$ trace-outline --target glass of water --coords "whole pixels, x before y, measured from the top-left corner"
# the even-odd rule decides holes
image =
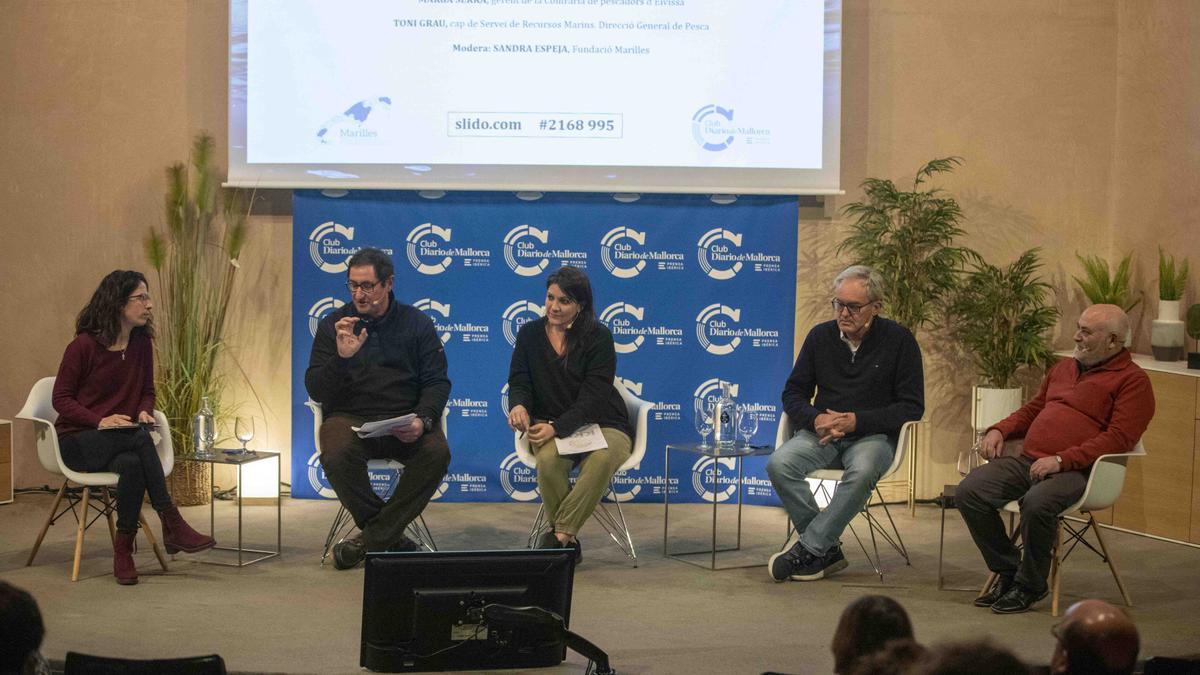
[[[711,402],[697,397],[694,401],[694,422],[696,431],[701,435],[702,441],[699,447],[705,449],[710,447],[707,442],[707,437],[713,430],[713,407]]]
[[[254,418],[240,416],[235,419],[235,436],[242,444],[241,453],[248,453],[247,443],[253,439],[255,433],[254,422]]]
[[[750,410],[748,406],[738,406],[738,411],[737,425],[738,431],[744,438],[746,446],[749,446],[751,438],[757,433],[758,425],[758,418],[756,413]]]

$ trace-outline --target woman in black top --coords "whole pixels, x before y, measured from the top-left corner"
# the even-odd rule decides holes
[[[576,536],[608,488],[611,477],[630,456],[632,448],[632,431],[624,402],[614,385],[616,356],[611,332],[595,318],[591,286],[586,274],[577,268],[563,267],[548,276],[545,317],[521,326],[512,357],[509,379],[509,426],[525,435],[536,455],[538,484],[551,530],[540,541],[542,548],[579,547]],[[607,447],[576,454],[561,454],[568,446],[562,439],[589,431],[588,425],[597,425]],[[567,476],[575,465],[580,469],[573,489]]]

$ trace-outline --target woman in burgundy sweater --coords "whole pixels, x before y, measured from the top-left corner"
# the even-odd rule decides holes
[[[193,530],[183,519],[167,491],[162,464],[148,430],[154,423],[154,393],[152,305],[145,277],[137,271],[116,270],[105,277],[76,319],[76,337],[66,348],[53,389],[53,406],[59,414],[55,423],[63,460],[70,469],[83,472],[111,471],[120,475],[117,487],[117,531],[114,541],[114,574],[119,585],[137,584],[137,573],[132,557],[143,495],[147,494],[162,523],[164,545],[168,553],[203,551],[216,545],[214,540]]]

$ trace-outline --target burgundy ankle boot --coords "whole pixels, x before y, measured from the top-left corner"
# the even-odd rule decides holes
[[[215,540],[211,537],[197,532],[185,521],[175,505],[158,513],[162,524],[163,540],[165,549],[168,554],[174,554],[181,551],[189,553],[194,553],[209,549],[215,546]]]
[[[134,552],[136,532],[126,532],[117,530],[114,540],[114,575],[119,585],[133,585],[138,583],[138,577],[132,554]]]

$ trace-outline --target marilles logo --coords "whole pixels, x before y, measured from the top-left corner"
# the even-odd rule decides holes
[[[319,225],[309,234],[309,246],[310,256],[316,266],[324,272],[336,274],[346,272],[348,268],[348,259],[359,250],[352,246],[355,231],[353,226],[346,226],[332,221],[328,221]]]
[[[406,238],[407,248],[407,257],[410,263],[419,273],[427,275],[437,275],[447,270],[453,261],[452,255],[444,248],[451,242],[452,230],[448,227],[442,227],[429,223],[423,223],[412,230]]]

